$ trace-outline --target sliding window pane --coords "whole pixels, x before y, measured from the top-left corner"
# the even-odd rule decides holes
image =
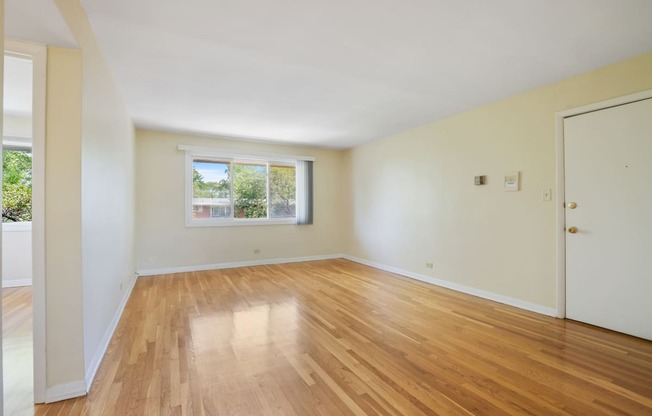
[[[270,165],[270,176],[269,180],[270,194],[270,218],[294,218],[296,215],[296,174],[294,166]]]
[[[257,164],[234,163],[234,204],[235,218],[245,218],[249,219],[256,218],[267,218],[267,165]]]
[[[193,162],[193,183],[192,210],[193,218],[231,218],[231,176],[228,161],[216,161],[195,159]]]

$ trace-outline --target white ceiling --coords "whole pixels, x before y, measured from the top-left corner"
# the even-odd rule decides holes
[[[4,63],[3,112],[6,114],[20,116],[31,116],[32,110],[32,61],[28,59],[23,59],[11,56],[4,56]]]
[[[58,9],[52,0],[4,0],[5,14],[5,36],[12,38],[63,47],[77,48],[77,45]]]
[[[76,43],[53,0],[4,0],[5,37],[62,47],[77,48]],[[3,113],[20,116],[30,116],[32,112],[32,60],[11,56],[5,56],[3,102]]]
[[[82,0],[102,49],[137,126],[339,148],[349,147],[395,133],[652,50],[652,0],[326,0],[318,1],[278,0]]]

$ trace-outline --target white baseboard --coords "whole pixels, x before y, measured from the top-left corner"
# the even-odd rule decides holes
[[[343,255],[344,258],[365,265],[411,278],[417,280],[457,291],[497,302],[548,316],[556,317],[558,313],[556,309],[491,292],[478,289],[471,287],[448,281],[390,266],[347,255]]]
[[[223,269],[242,267],[264,265],[290,263],[341,258],[346,257],[342,254],[330,254],[326,255],[307,256],[299,257],[270,259],[223,263],[194,266],[186,266],[165,268],[140,270],[138,273],[139,276],[146,276],[178,273],[200,271]]]
[[[90,391],[91,386],[113,335],[123,313],[125,307],[132,292],[137,279],[135,275],[131,281],[126,291],[125,291],[112,320],[108,327],[102,340],[96,351],[90,364],[86,371],[86,386],[85,384],[86,391]]]
[[[2,283],[2,288],[22,287],[27,286],[32,286],[32,280],[31,278],[29,279],[7,280],[3,280]]]
[[[259,260],[192,266],[188,266],[142,270],[137,273],[141,276],[145,276],[221,269],[251,266],[288,263],[343,258],[372,267],[394,273],[417,280],[497,302],[545,315],[556,317],[557,313],[556,309],[491,292],[421,274],[344,254],[331,254],[329,255],[307,256],[301,257]]]
[[[46,392],[45,403],[51,403],[72,398],[79,397],[83,396],[87,394],[86,386],[86,382],[83,380],[79,380],[71,383],[62,384],[47,388]]]

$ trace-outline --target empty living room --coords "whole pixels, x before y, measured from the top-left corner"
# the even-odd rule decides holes
[[[284,0],[0,0],[3,28],[2,205],[0,415],[11,416],[210,416],[383,416],[484,415],[652,416],[652,188],[646,180],[652,177],[652,5],[649,0],[471,0],[311,2]]]

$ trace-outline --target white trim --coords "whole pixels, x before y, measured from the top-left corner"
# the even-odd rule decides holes
[[[198,227],[218,227],[223,226],[227,227],[234,226],[253,226],[276,225],[296,225],[297,223],[295,216],[290,218],[266,218],[254,219],[212,218],[199,219],[193,218],[187,220],[185,225],[189,228]]]
[[[32,222],[4,222],[6,223],[2,223],[2,232],[14,232],[31,231],[32,229]]]
[[[308,156],[284,154],[258,151],[244,151],[236,149],[205,147],[179,144],[177,149],[192,154],[193,156],[218,157],[237,159],[256,160],[278,162],[286,162],[290,163],[299,160],[314,161],[317,159],[313,156]]]
[[[412,272],[398,268],[344,254],[332,254],[328,255],[322,255],[247,261],[212,264],[193,266],[187,266],[140,270],[137,274],[141,276],[149,276],[223,269],[252,266],[278,264],[342,258],[375,268],[397,274],[427,283],[497,302],[548,316],[556,316],[556,309],[514,298],[436,278]]]
[[[557,311],[556,316],[561,319],[565,318],[566,314],[566,294],[565,287],[566,283],[565,268],[566,261],[565,230],[565,163],[563,134],[564,128],[564,117],[557,113],[555,117],[556,127],[556,186],[557,188],[555,200],[556,206],[556,216],[555,233],[557,241],[556,266],[556,286],[557,292],[556,307]]]
[[[187,228],[192,224],[192,217],[193,213],[192,208],[193,186],[193,155],[188,152],[185,153],[184,174],[184,223]],[[231,194],[232,192],[232,184],[231,186]],[[233,207],[230,211],[233,212]],[[231,183],[233,182],[231,179]]]
[[[86,382],[82,380],[72,382],[58,385],[47,388],[44,403],[51,403],[55,402],[83,396],[87,395],[86,386]]]
[[[45,160],[46,86],[47,64],[47,47],[42,44],[11,39],[5,39],[4,52],[17,56],[24,56],[31,57],[33,65],[32,162],[32,239],[33,307],[34,403],[43,403],[47,399],[46,382],[46,310],[45,259]]]
[[[86,391],[90,391],[93,382],[106,351],[123,313],[126,305],[132,292],[136,282],[136,275],[131,280],[130,285],[124,293],[120,303],[115,313],[113,318],[106,331],[103,338],[98,347],[89,366],[86,371]]]
[[[474,288],[456,283],[409,271],[395,267],[351,256],[344,255],[345,259],[382,270],[397,274],[427,283],[486,299],[548,316],[556,316],[556,309],[495,293]]]
[[[2,139],[3,147],[4,149],[30,151],[31,153],[32,147],[32,139],[31,137],[3,135]]]
[[[341,258],[347,258],[342,254],[331,254],[327,255],[303,256],[302,257],[284,258],[257,260],[212,264],[193,266],[186,266],[151,269],[146,269],[138,271],[138,276],[147,276],[178,273],[224,269],[262,265],[283,264],[309,261],[326,260]]]
[[[566,314],[566,268],[565,221],[565,176],[564,137],[564,119],[570,117],[644,100],[652,98],[652,89],[624,96],[606,100],[575,108],[560,111],[555,114],[556,126],[556,160],[557,198],[556,225],[557,247],[557,256],[556,274],[557,292],[556,315],[559,318],[565,318]]]
[[[15,280],[2,280],[2,288],[8,288],[21,287],[32,286],[32,279],[17,279]]]
[[[652,98],[652,89],[635,93],[602,101],[579,107],[568,109],[555,113],[565,118],[587,113],[601,110],[609,108],[627,104]]]

